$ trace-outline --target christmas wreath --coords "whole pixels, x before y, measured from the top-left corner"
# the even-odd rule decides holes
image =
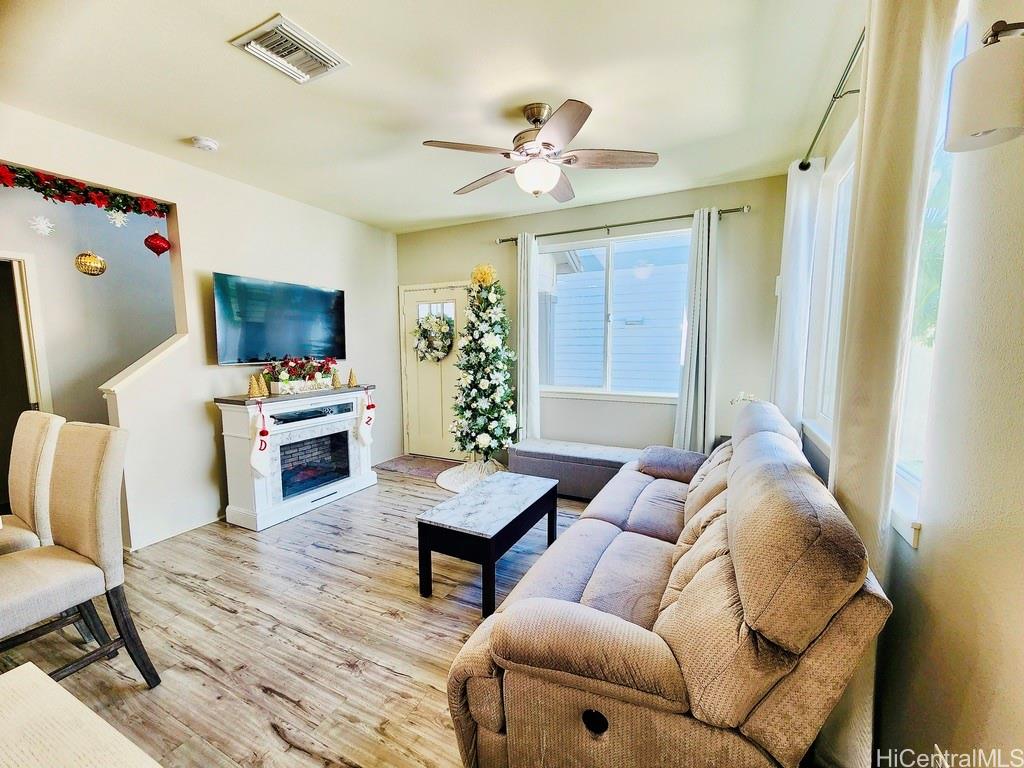
[[[415,330],[413,334],[415,338],[414,347],[419,361],[428,361],[439,362],[447,356],[452,348],[454,336],[454,319],[444,315],[428,314],[417,321]]]

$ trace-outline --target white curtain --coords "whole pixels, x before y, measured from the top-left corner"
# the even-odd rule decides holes
[[[691,236],[685,344],[681,368],[679,397],[677,404],[673,445],[684,449],[708,453],[715,439],[715,398],[717,303],[717,233],[719,214],[718,208],[701,208],[694,213]]]
[[[824,166],[823,158],[812,158],[808,170],[800,170],[798,159],[789,166],[779,282],[770,398],[795,427],[800,428],[802,418],[815,230],[819,195]]]
[[[539,322],[538,279],[539,261],[535,236],[528,233],[519,233],[517,237],[518,260],[517,275],[518,300],[517,305],[518,356],[517,373],[517,388],[518,420],[520,428],[519,439],[540,438],[539,355]]]
[[[942,89],[958,0],[872,0],[869,6],[860,102],[860,131],[850,249],[848,255],[835,425],[830,466],[830,484],[839,502],[865,541],[872,567],[884,585],[887,568],[887,543],[902,389],[906,362],[918,254]],[[860,668],[818,739],[818,756],[824,763],[848,766],[871,766],[874,655]]]

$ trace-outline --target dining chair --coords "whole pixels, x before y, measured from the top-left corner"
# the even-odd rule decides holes
[[[50,673],[57,681],[124,647],[150,689],[161,681],[142,643],[129,610],[125,596],[121,525],[121,490],[127,435],[125,431],[111,426],[71,422],[61,427],[53,463],[49,505],[53,544],[20,551],[0,557],[0,653],[82,620],[100,645],[96,649]],[[105,595],[118,635],[111,640],[91,600]]]
[[[52,544],[49,510],[50,481],[59,431],[65,422],[63,417],[38,411],[27,411],[20,414],[13,437],[8,477],[9,499],[12,514],[0,517],[0,555]]]

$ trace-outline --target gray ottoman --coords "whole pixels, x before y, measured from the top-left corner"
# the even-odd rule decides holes
[[[516,473],[556,479],[559,483],[557,494],[591,500],[624,464],[639,458],[641,450],[543,439],[529,439],[520,442],[509,448],[509,469]]]

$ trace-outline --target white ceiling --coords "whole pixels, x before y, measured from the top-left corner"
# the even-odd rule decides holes
[[[569,170],[577,195],[570,205],[584,205],[784,172],[789,161],[803,152],[861,28],[867,0],[518,0],[514,3],[491,0],[139,0],[122,2],[67,0],[0,0],[0,100],[135,145],[398,232],[558,208],[548,195],[534,201],[508,179],[462,197],[451,191],[501,166],[502,158],[424,148],[421,141],[435,139],[510,146],[513,134],[527,126],[518,109],[529,101],[547,101],[554,107],[570,96],[588,102],[595,111],[572,146],[657,151],[662,159],[656,168],[624,171]],[[281,11],[346,57],[353,65],[302,87],[228,44],[229,40]],[[223,147],[215,154],[198,152],[183,141],[195,133],[216,137]]]

